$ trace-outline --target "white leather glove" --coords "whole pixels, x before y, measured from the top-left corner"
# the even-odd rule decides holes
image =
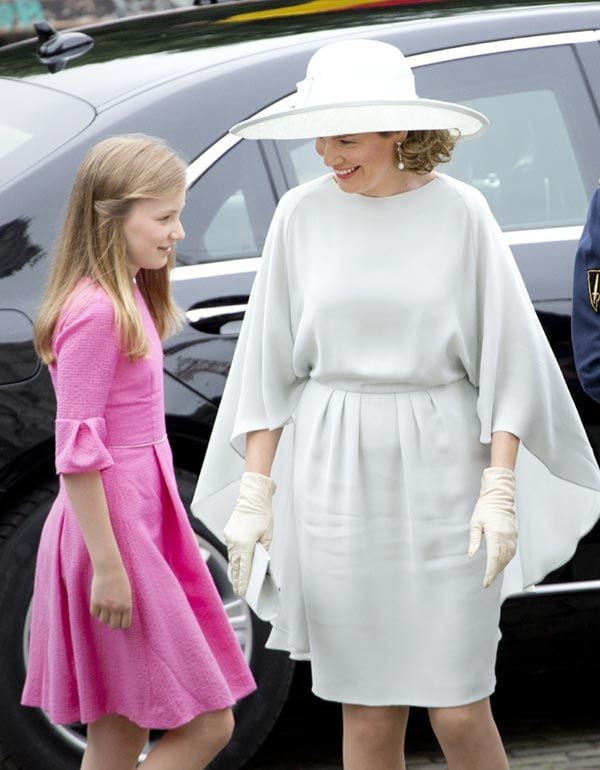
[[[513,470],[499,467],[491,467],[484,470],[482,475],[480,496],[476,504],[471,520],[470,537],[468,555],[473,558],[480,546],[483,534],[486,539],[487,559],[485,576],[483,582],[484,587],[488,588],[515,555],[517,546],[517,530],[515,512],[515,475]]]
[[[254,549],[257,542],[268,549],[272,541],[273,523],[273,515],[271,505],[272,496],[277,486],[269,477],[253,472],[244,472],[242,476],[239,495],[235,508],[224,529],[224,537],[228,550],[228,555],[231,572],[231,580],[235,593],[240,596],[245,596],[251,571]]]

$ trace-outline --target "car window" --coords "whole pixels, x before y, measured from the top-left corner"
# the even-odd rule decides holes
[[[314,140],[307,141],[304,140],[300,141],[292,141],[280,150],[284,149],[288,167],[287,174],[291,171],[296,183],[300,184],[327,173],[328,169],[324,164],[321,156],[316,153]],[[279,145],[284,144],[280,142]]]
[[[577,225],[584,221],[588,200],[585,182],[590,149],[581,130],[581,120],[596,122],[572,46],[555,46],[547,48],[501,53],[418,68],[416,72],[417,88],[430,97],[462,102],[484,112],[490,119],[490,127],[478,140],[459,142],[452,160],[443,170],[476,186],[485,194],[502,228],[509,230]]]
[[[178,250],[177,264],[183,265],[260,256],[266,234],[276,203],[259,143],[241,141],[223,156],[190,188],[182,218],[186,236]]]
[[[434,98],[460,102],[483,112],[490,120],[490,127],[480,138],[458,142],[451,163],[439,165],[438,170],[473,184],[486,196],[495,215],[504,230],[513,230],[577,225],[584,221],[588,200],[584,181],[590,154],[580,127],[583,120],[595,121],[574,54],[569,46],[494,54],[415,68],[418,93]],[[277,142],[285,173],[292,185],[323,174],[322,160],[315,154],[313,141]]]

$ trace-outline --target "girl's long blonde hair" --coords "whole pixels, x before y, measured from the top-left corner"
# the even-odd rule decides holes
[[[87,277],[105,290],[113,303],[117,333],[122,350],[132,361],[147,354],[148,344],[134,296],[132,280],[128,268],[123,223],[136,201],[147,199],[157,199],[179,194],[186,187],[186,165],[163,141],[139,134],[108,138],[90,149],[76,175],[64,223],[60,234],[48,283],[35,324],[35,347],[42,360],[49,365],[54,359],[52,345],[54,331],[60,314],[78,282]],[[174,264],[174,249],[165,267],[157,270],[139,269],[136,280],[162,340],[181,325],[182,313],[175,305],[170,292],[169,273]]]

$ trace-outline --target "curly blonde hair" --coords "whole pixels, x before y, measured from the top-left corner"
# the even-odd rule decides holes
[[[405,169],[421,174],[427,174],[437,165],[449,161],[459,135],[457,132],[448,130],[408,130],[406,139],[402,143],[402,159]],[[382,132],[385,136],[393,132]]]

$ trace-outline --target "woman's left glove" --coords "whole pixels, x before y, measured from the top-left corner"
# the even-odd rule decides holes
[[[273,515],[271,505],[272,496],[277,486],[269,477],[253,472],[244,472],[242,476],[239,495],[235,508],[224,529],[224,538],[227,545],[229,562],[231,570],[231,580],[235,593],[240,596],[245,596],[251,571],[255,545],[259,541],[267,550],[271,544],[273,529]]]
[[[491,467],[484,470],[482,475],[480,496],[475,507],[471,520],[470,537],[468,555],[472,558],[479,549],[483,534],[486,539],[487,556],[486,571],[483,583],[483,587],[489,587],[495,579],[515,555],[517,546],[517,530],[515,512],[515,475],[513,470],[499,467]]]

